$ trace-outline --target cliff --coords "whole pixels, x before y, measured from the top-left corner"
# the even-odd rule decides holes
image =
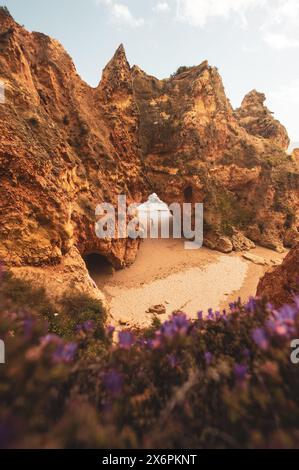
[[[242,108],[249,120],[250,112],[255,125],[246,130],[243,112],[233,110],[225,94],[221,78],[216,68],[210,67],[207,61],[200,65],[161,81],[147,75],[137,67],[133,67],[134,89],[140,112],[140,125],[139,136],[143,160],[147,175],[155,192],[166,202],[203,202],[205,209],[205,244],[209,247],[227,251],[251,248],[254,242],[282,252],[284,246],[293,246],[298,239],[298,198],[299,194],[298,163],[294,156],[288,156],[285,150],[289,141],[286,131],[263,106],[264,96],[256,93],[251,94],[243,101]],[[257,94],[258,106],[250,105]]]
[[[290,140],[285,127],[281,125],[279,121],[273,118],[273,114],[264,104],[266,100],[266,96],[262,93],[253,90],[245,96],[240,108],[236,110],[235,114],[240,124],[249,134],[267,139],[271,141],[282,149],[287,150],[290,144]]]
[[[257,295],[267,297],[274,306],[280,307],[288,303],[292,303],[294,299],[294,295],[299,295],[299,245],[292,250],[291,250],[285,259],[282,265],[274,269],[270,272],[266,274],[264,278],[260,282],[258,288]]]
[[[286,131],[263,106],[263,95],[247,97],[235,113],[227,99],[219,72],[206,62],[164,80],[159,80],[128,64],[123,45],[119,48],[103,72],[102,80],[96,88],[89,87],[78,75],[71,59],[58,42],[40,33],[30,33],[16,23],[6,10],[0,8],[0,79],[5,84],[6,103],[0,105],[0,259],[17,271],[25,270],[45,283],[50,269],[67,272],[69,286],[86,284],[87,291],[94,288],[84,269],[83,257],[90,253],[98,253],[106,257],[114,267],[120,268],[134,262],[140,242],[124,239],[99,240],[95,234],[95,206],[101,202],[115,203],[118,194],[127,194],[128,203],[144,201],[154,191],[166,202],[203,202],[205,206],[205,245],[223,251],[249,249],[255,242],[277,250],[294,245],[298,239],[298,159],[284,152],[288,142]],[[80,282],[73,272],[81,272]],[[76,269],[70,269],[70,258]]]

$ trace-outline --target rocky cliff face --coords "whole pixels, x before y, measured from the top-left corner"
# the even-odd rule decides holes
[[[299,194],[298,163],[295,158],[287,155],[285,151],[289,141],[285,130],[263,106],[264,96],[255,92],[246,97],[240,110],[234,112],[225,94],[221,78],[216,70],[205,62],[198,66],[161,81],[147,75],[135,66],[132,71],[134,79],[133,84],[140,113],[140,143],[146,173],[156,193],[167,202],[205,202],[205,244],[209,247],[227,251],[251,248],[254,241],[272,249],[283,250],[283,246],[293,246],[298,237],[298,198]],[[252,124],[246,129],[245,121]]]
[[[275,144],[283,150],[287,150],[290,144],[290,140],[285,127],[281,125],[281,123],[273,118],[273,113],[264,105],[266,98],[264,94],[253,90],[245,96],[240,108],[236,110],[235,115],[240,124],[249,134],[266,139]]]
[[[285,259],[282,265],[272,270],[272,272],[267,273],[264,278],[260,282],[258,288],[257,295],[266,297],[270,300],[272,304],[278,307],[288,303],[289,304],[293,302],[294,296],[299,294],[299,245],[292,250],[291,250]]]
[[[10,265],[19,266],[28,265],[39,266],[59,263],[74,245],[82,255],[94,250],[103,253],[115,266],[119,267],[133,260],[138,248],[138,242],[123,240],[101,241],[95,236],[94,223],[95,206],[102,201],[115,202],[117,194],[127,194],[129,202],[141,201],[144,188],[138,145],[138,113],[129,76],[130,69],[122,49],[118,49],[115,56],[105,69],[102,82],[94,89],[85,84],[79,77],[71,60],[58,42],[38,33],[29,33],[21,27],[2,9],[0,13],[0,75],[5,87],[6,102],[0,108],[0,151],[1,171],[0,206],[1,216],[0,239],[0,258]]]
[[[245,99],[240,109],[235,112],[227,100],[219,73],[206,62],[166,80],[159,80],[147,75],[137,67],[130,68],[122,45],[105,69],[99,87],[91,88],[80,79],[70,58],[58,42],[40,33],[30,33],[16,23],[3,7],[0,11],[0,79],[5,83],[6,103],[0,106],[0,219],[0,259],[17,270],[27,267],[63,266],[67,256],[76,257],[78,267],[82,256],[91,253],[103,254],[117,269],[133,262],[140,242],[123,239],[99,240],[95,235],[95,206],[102,201],[116,203],[117,194],[126,194],[129,202],[142,202],[154,191],[167,202],[205,202],[205,242],[207,246],[225,251],[250,248],[256,242],[268,247],[280,250],[285,246],[293,246],[298,238],[298,159],[285,153],[288,138],[284,129],[263,106],[263,97],[254,93]]]

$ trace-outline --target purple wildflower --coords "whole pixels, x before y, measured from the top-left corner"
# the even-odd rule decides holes
[[[241,383],[246,379],[248,372],[248,368],[246,365],[238,364],[234,366],[234,371],[237,381]]]
[[[41,338],[41,343],[42,347],[45,347],[49,345],[49,344],[60,345],[63,343],[63,340],[58,336],[54,334],[49,334]]]
[[[267,321],[266,326],[269,334],[273,335],[277,335],[283,338],[289,338],[296,333],[296,327],[295,323],[298,313],[295,306],[284,305],[281,309],[277,310],[272,313],[272,317]]]
[[[211,366],[210,365],[212,361],[213,357],[212,353],[208,352],[206,352],[205,355],[205,359],[207,366]]]
[[[226,310],[223,310],[222,319],[224,322],[228,322],[230,317],[229,316]]]
[[[172,368],[176,368],[179,364],[179,362],[177,358],[174,354],[170,354],[172,355],[168,355],[168,359],[170,364]]]
[[[123,332],[119,332],[119,346],[123,349],[129,349],[133,346],[134,342],[134,338],[131,332],[127,331],[121,331]]]
[[[23,323],[23,329],[25,338],[29,339],[32,333],[35,322],[32,318],[26,318]]]
[[[83,325],[83,326],[86,332],[91,332],[95,330],[96,328],[96,326],[95,321],[91,320],[86,321]]]
[[[79,332],[87,333],[92,333],[96,330],[96,326],[95,321],[91,320],[87,320],[82,324],[77,326],[76,331]]]
[[[58,346],[58,347],[54,353],[53,352],[52,358],[55,363],[69,363],[73,361],[77,350],[77,344],[73,343],[69,343],[67,344]]]
[[[197,314],[197,316],[199,321],[203,321],[203,311],[199,311]]]
[[[290,305],[284,305],[279,311],[278,309],[278,313],[277,318],[280,319],[287,321],[289,320],[293,321],[296,319],[297,313],[297,309],[294,307]]]
[[[106,330],[106,334],[111,337],[111,335],[112,337],[115,331],[115,327],[111,326],[108,326]]]
[[[247,311],[253,314],[256,310],[257,306],[257,300],[253,297],[251,297],[246,305],[246,307],[245,307]]]
[[[230,309],[232,313],[236,312],[236,310],[240,307],[241,303],[241,299],[239,298],[237,302],[230,303],[229,306]]]
[[[190,324],[189,320],[187,318],[186,314],[182,313],[181,313],[173,316],[173,322],[175,326],[178,330],[186,330],[189,328]]]
[[[68,363],[73,361],[77,350],[77,344],[73,343],[66,343],[58,336],[54,334],[49,334],[42,338],[41,339],[41,345],[43,349],[50,345],[55,347],[55,348],[52,354],[52,360],[56,363]]]
[[[259,328],[253,331],[252,337],[255,343],[263,350],[267,350],[269,343],[267,336],[265,332],[262,328]]]
[[[176,327],[175,326],[172,321],[167,321],[162,325],[161,330],[161,332],[163,336],[167,337],[171,337],[175,335],[177,331]]]
[[[154,349],[159,349],[161,345],[161,339],[158,335],[153,339],[151,339],[147,341],[147,346],[151,349],[156,350]]]
[[[104,385],[108,392],[115,396],[119,394],[121,392],[123,384],[123,378],[117,371],[113,370],[107,373],[104,378]]]
[[[190,326],[190,322],[187,318],[186,314],[182,313],[178,313],[172,315],[169,320],[164,323],[161,327],[160,332],[161,335],[167,337],[172,337],[176,335],[177,334],[186,334]]]
[[[214,314],[212,309],[211,308],[208,310],[208,314],[207,318],[209,321],[213,321],[214,319]]]

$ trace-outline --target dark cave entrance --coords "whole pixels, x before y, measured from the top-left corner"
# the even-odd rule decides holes
[[[184,190],[184,202],[187,203],[192,203],[193,199],[193,188],[190,186],[188,187]]]
[[[89,273],[92,279],[97,283],[102,280],[113,274],[114,272],[112,265],[106,257],[97,253],[91,253],[84,256],[84,260]]]

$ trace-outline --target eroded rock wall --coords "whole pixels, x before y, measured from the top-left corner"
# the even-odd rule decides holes
[[[261,280],[258,287],[257,295],[266,297],[271,303],[277,307],[281,307],[285,304],[291,304],[294,300],[294,295],[299,295],[299,245],[292,249],[285,259],[282,265],[274,269],[265,275]]]
[[[71,59],[58,42],[40,33],[30,33],[16,23],[6,10],[0,8],[0,78],[5,84],[6,102],[0,106],[0,257],[6,264],[15,268],[53,266],[64,266],[66,257],[75,252],[75,258],[91,253],[103,254],[117,269],[134,262],[140,242],[126,239],[99,240],[95,234],[95,206],[102,201],[116,204],[118,194],[126,194],[129,203],[144,201],[154,191],[166,202],[203,202],[205,206],[205,242],[207,246],[227,252],[248,249],[256,243],[278,250],[295,245],[298,240],[298,158],[286,154],[288,138],[285,130],[264,106],[264,96],[254,92],[247,96],[238,111],[233,110],[227,97],[218,71],[206,62],[164,80],[159,80],[128,64],[123,46],[119,48],[103,72],[102,80],[96,88],[89,87],[77,74]],[[80,258],[73,264],[80,267]]]
[[[140,112],[140,141],[146,173],[155,191],[167,202],[186,202],[186,192],[191,193],[193,202],[203,202],[205,206],[205,242],[207,246],[225,251],[251,248],[253,242],[281,251],[286,246],[293,246],[298,240],[299,177],[297,160],[285,152],[289,141],[286,131],[263,106],[264,96],[254,93],[245,98],[242,107],[255,123],[250,129],[246,129],[242,112],[234,112],[226,96],[220,75],[217,70],[205,62],[200,65],[162,81],[149,76],[136,67],[133,68],[135,94]],[[262,116],[259,121],[259,111]]]
[[[12,265],[39,265],[59,263],[74,245],[82,255],[93,250],[105,254],[117,268],[133,260],[138,248],[138,242],[123,240],[100,241],[95,234],[95,206],[102,201],[116,203],[117,194],[127,194],[128,202],[141,201],[144,188],[138,145],[138,114],[130,80],[130,68],[121,47],[106,68],[100,85],[94,90],[80,79],[71,60],[59,43],[42,34],[27,32],[2,10],[0,14],[0,76],[5,85],[6,103],[0,106],[0,159],[1,169],[0,208],[1,214],[0,237],[0,258]]]

